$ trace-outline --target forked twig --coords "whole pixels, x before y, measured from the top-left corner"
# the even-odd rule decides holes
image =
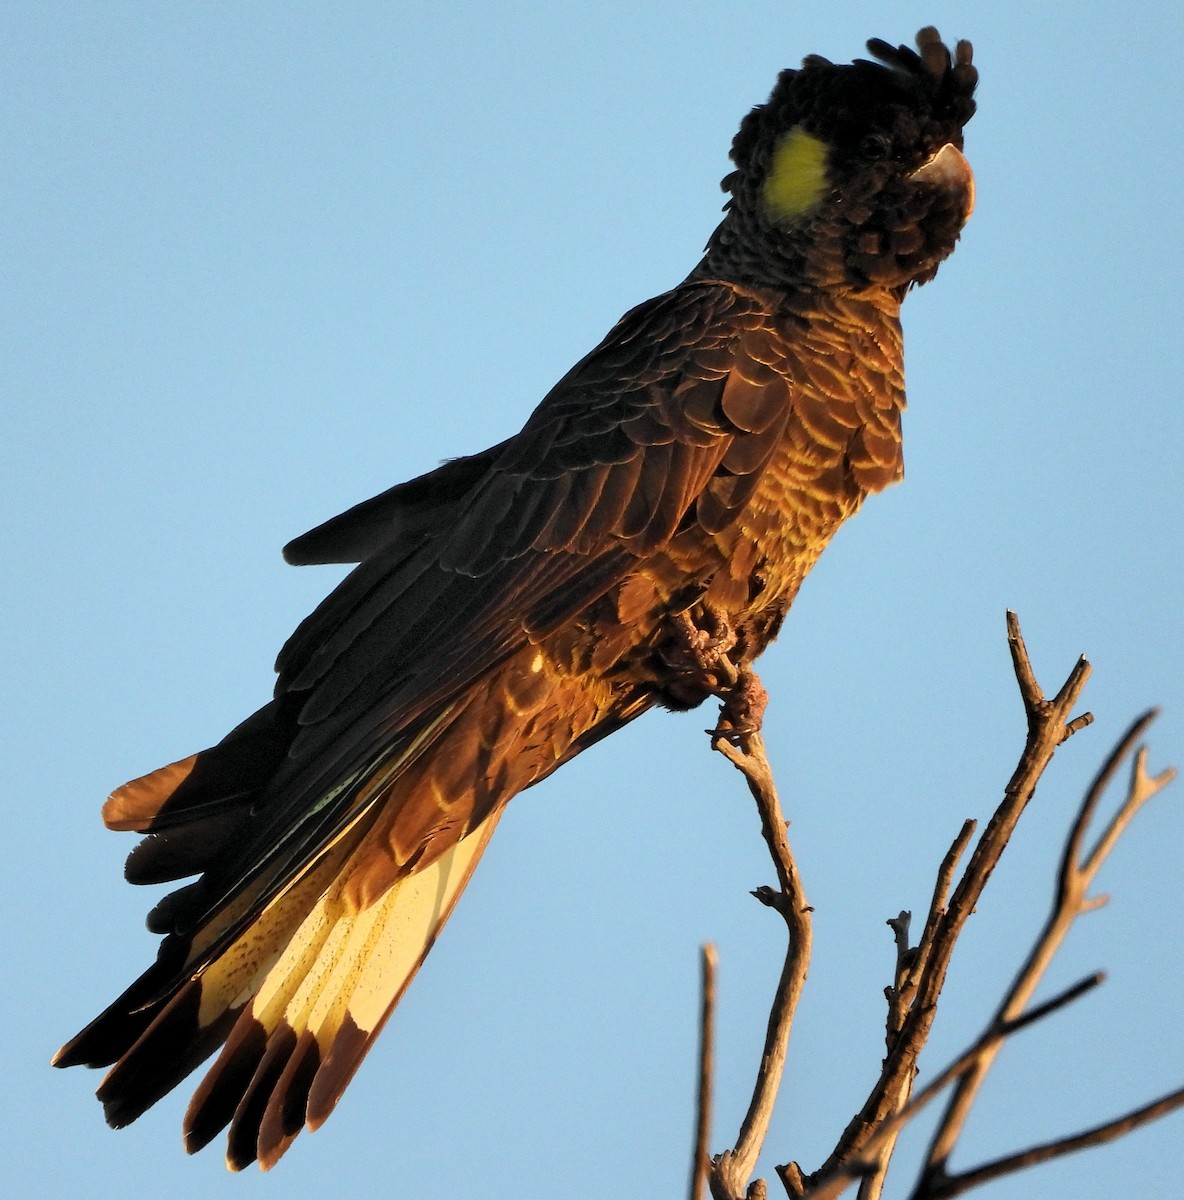
[[[890,1053],[904,1031],[907,1018],[915,999],[918,981],[924,977],[938,924],[944,915],[955,870],[977,826],[975,820],[967,819],[940,865],[922,937],[915,948],[908,944],[909,914],[905,912],[887,922],[893,930],[897,949],[897,960],[893,985],[885,989],[888,1008],[886,1027],[886,1048]],[[891,1128],[895,1131],[864,1147],[865,1154],[875,1154],[876,1161],[860,1179],[858,1200],[879,1200],[895,1148],[896,1138],[904,1123],[888,1120],[881,1127],[882,1131]],[[901,1077],[900,1089],[892,1109],[898,1116],[907,1108],[914,1076]]]
[[[816,1177],[808,1189],[804,1183],[786,1189],[793,1198],[806,1197],[810,1200],[833,1200],[854,1183],[879,1172],[885,1147],[891,1145],[907,1123],[915,1117],[954,1082],[975,1066],[985,1051],[992,1049],[1012,1035],[1075,1001],[1103,982],[1103,975],[1097,973],[1085,977],[1009,1023],[989,1025],[976,1041],[912,1096],[908,1103],[885,1119],[868,1137],[865,1157],[850,1160],[825,1178]]]
[[[1054,1140],[993,1160],[974,1169],[943,1178],[939,1185],[930,1187],[924,1194],[932,1200],[942,1200],[962,1194],[998,1178],[1042,1164],[1076,1151],[1094,1147],[1116,1139],[1171,1112],[1184,1107],[1184,1087],[1112,1120],[1077,1134]]]

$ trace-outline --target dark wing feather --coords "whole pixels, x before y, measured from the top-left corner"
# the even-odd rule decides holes
[[[449,460],[431,472],[400,484],[345,511],[289,542],[283,549],[285,560],[293,565],[314,565],[334,563],[357,563],[396,543],[409,547],[438,527],[488,469],[504,448],[504,443],[481,453]]]

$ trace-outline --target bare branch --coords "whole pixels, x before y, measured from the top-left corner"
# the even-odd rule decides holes
[[[701,996],[699,1062],[695,1136],[691,1167],[689,1193],[690,1200],[704,1200],[709,1162],[709,1148],[713,1095],[715,1005],[717,954],[714,945],[707,943],[701,947]]]
[[[955,869],[976,827],[976,821],[966,820],[941,864],[921,940],[915,948],[910,948],[908,941],[910,914],[904,912],[887,922],[894,932],[897,955],[893,986],[885,989],[888,1006],[886,1025],[886,1051],[891,1055],[905,1029],[905,1023],[916,995],[917,983],[924,975],[938,923],[946,911],[946,903]],[[875,1162],[860,1179],[858,1200],[879,1200],[895,1148],[897,1133],[903,1125],[896,1125],[896,1131],[872,1148],[870,1144],[864,1147],[864,1154],[875,1154]],[[890,1104],[888,1111],[900,1112],[908,1100],[912,1089],[914,1073],[899,1075],[895,1101]],[[919,1049],[926,1034],[914,1034]]]
[[[869,1132],[863,1157],[848,1160],[826,1175],[821,1172],[814,1174],[809,1190],[801,1193],[805,1200],[834,1200],[854,1182],[876,1171],[883,1148],[897,1137],[905,1125],[955,1081],[963,1076],[979,1062],[983,1054],[1014,1034],[1075,1001],[1103,982],[1104,976],[1097,972],[1082,979],[1014,1020],[989,1026],[972,1045],[949,1064],[902,1107]]]
[[[808,970],[812,940],[810,910],[786,834],[786,826],[760,732],[744,732],[737,746],[727,732],[716,732],[712,747],[730,760],[745,777],[760,814],[763,835],[776,869],[780,890],[759,889],[757,897],[780,912],[789,928],[786,957],[773,1001],[754,1092],[734,1148],[715,1157],[710,1174],[711,1191],[716,1200],[739,1200],[747,1195],[763,1194],[763,1182],[748,1186],[767,1131],[782,1078],[792,1022]],[[743,679],[747,672],[741,672],[742,682],[751,691],[751,679]]]
[[[1156,776],[1148,776],[1146,769],[1147,751],[1145,746],[1139,746],[1133,757],[1127,799],[1114,815],[1083,864],[1082,871],[1091,881],[1110,853],[1118,839],[1142,806],[1172,782],[1178,774],[1174,768],[1168,768]],[[1125,747],[1139,738],[1146,727],[1158,714],[1158,710],[1150,710],[1133,725],[1120,749],[1125,753]],[[1116,758],[1122,757],[1116,752]]]
[[[940,866],[924,930],[915,951],[909,979],[900,985],[902,1004],[911,1005],[915,996],[918,980],[923,977],[939,924],[947,910],[947,900],[956,867],[977,827],[977,821],[967,818],[950,847]]]
[[[1136,719],[1117,744],[1098,771],[1087,792],[1073,825],[1063,853],[1059,877],[1060,887],[1064,887],[1076,864],[1084,860],[1083,847],[1088,828],[1106,790],[1123,761],[1157,715],[1157,709],[1146,712]],[[1133,765],[1136,775],[1145,763],[1145,754],[1140,752]],[[1135,790],[1135,778],[1128,790]]]
[[[1128,793],[1093,850],[1082,863],[1081,855],[1090,820],[1095,816],[1103,791],[1156,714],[1150,711],[1135,721],[1106,760],[1084,798],[1065,845],[1053,907],[1036,942],[999,1007],[995,1020],[999,1025],[1014,1022],[1023,1011],[1076,918],[1098,907],[1097,898],[1090,898],[1087,892],[1103,862],[1138,809],[1172,780],[1174,772],[1166,771],[1153,779],[1146,774],[1144,752],[1136,752]],[[999,1043],[983,1052],[973,1069],[960,1078],[930,1146],[922,1176],[923,1181],[949,1179],[945,1165],[962,1130],[981,1083],[993,1062]],[[932,1191],[919,1187],[915,1195],[929,1197]]]
[[[1184,1087],[1119,1117],[1077,1134],[1038,1145],[1017,1153],[999,1158],[970,1171],[934,1180],[924,1194],[929,1198],[941,1200],[959,1195],[1003,1176],[1041,1164],[1080,1150],[1094,1147],[1116,1139],[1171,1112],[1184,1106]]]
[[[955,945],[1058,746],[1093,720],[1091,714],[1072,715],[1091,669],[1081,657],[1051,700],[1040,688],[1015,614],[1007,613],[1009,647],[1028,726],[1024,749],[996,810],[977,839],[959,878],[957,868],[978,830],[975,821],[966,821],[941,862],[921,938],[916,947],[909,946],[910,913],[890,919],[896,951],[892,982],[887,988],[886,1054],[878,1080],[824,1164],[808,1176],[793,1162],[775,1168],[789,1200],[833,1200],[857,1182],[860,1200],[879,1200],[899,1134],[905,1125],[938,1096],[950,1093],[910,1200],[944,1200],[1001,1176],[1113,1138],[1184,1105],[1184,1089],[1084,1132],[1045,1143],[954,1175],[947,1169],[980,1086],[1007,1038],[1069,1004],[1103,982],[1102,973],[1091,974],[1036,1006],[1030,1001],[1073,921],[1106,902],[1089,891],[1100,868],[1137,811],[1176,776],[1172,770],[1149,776],[1145,749],[1137,744],[1156,714],[1148,712],[1135,721],[1102,766],[1083,799],[1066,840],[1052,909],[1025,962],[977,1041],[914,1095],[917,1057],[929,1037]],[[766,697],[755,675],[733,668],[720,674],[727,681],[720,729],[713,731],[713,747],[742,772],[757,803],[764,837],[777,872],[779,888],[760,887],[753,895],[785,917],[790,935],[786,958],[772,1007],[755,1088],[735,1146],[712,1160],[706,1173],[714,1200],[766,1200],[766,1182],[751,1178],[767,1130],[782,1077],[790,1030],[809,960],[811,937],[810,911],[793,858],[758,724]],[[698,1143],[692,1177],[691,1200],[700,1200],[710,1106],[710,986],[705,963]],[[1128,756],[1133,764],[1125,798],[1088,852],[1084,849],[1106,788]]]
[[[863,1106],[848,1125],[831,1155],[806,1183],[830,1176],[846,1160],[862,1156],[871,1133],[901,1104],[916,1071],[916,1060],[930,1032],[954,947],[1037,784],[1058,746],[1093,717],[1070,718],[1091,669],[1084,658],[1079,659],[1053,700],[1046,699],[1036,679],[1016,614],[1007,612],[1008,643],[1027,718],[1028,732],[1025,747],[1000,803],[977,842],[970,859],[947,905],[938,900],[947,891],[954,867],[974,828],[964,826],[942,865],[935,891],[935,900],[909,988],[909,1012],[885,1060],[881,1074]]]

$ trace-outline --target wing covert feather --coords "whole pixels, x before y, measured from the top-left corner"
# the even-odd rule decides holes
[[[532,631],[578,612],[670,537],[729,453],[733,475],[767,460],[767,431],[786,410],[787,386],[764,361],[776,357],[763,328],[769,318],[760,299],[720,283],[679,288],[626,314],[602,344],[566,375],[454,508],[449,525],[408,554],[399,545],[364,562],[300,628],[280,654],[278,691],[302,694],[301,722],[312,725],[330,715],[381,702],[395,722],[423,711],[414,683],[431,670],[430,704],[446,699],[528,640]]]

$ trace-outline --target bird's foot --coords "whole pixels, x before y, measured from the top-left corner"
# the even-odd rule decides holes
[[[769,697],[758,675],[748,666],[737,667],[735,680],[728,688],[717,691],[717,696],[722,700],[719,722],[715,728],[707,731],[713,739],[721,737],[737,745],[747,737],[760,732]]]
[[[736,635],[725,615],[704,606],[698,606],[692,611],[683,611],[670,616],[666,624],[667,637],[659,650],[660,659],[665,668],[663,684],[664,699],[673,707],[681,709],[694,707],[710,696],[721,696],[735,686],[740,673],[728,654],[736,644]]]

